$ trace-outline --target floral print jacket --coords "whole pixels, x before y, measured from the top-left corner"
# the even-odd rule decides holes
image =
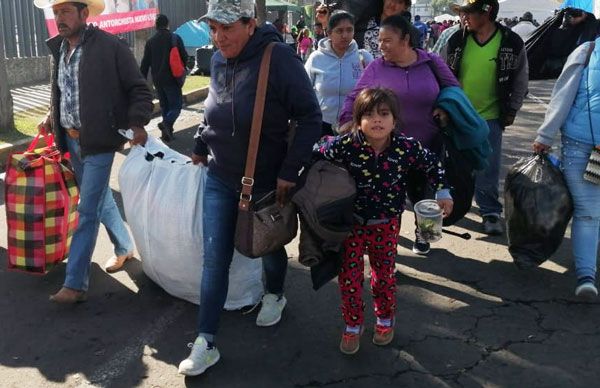
[[[430,184],[438,193],[437,198],[449,198],[449,193],[445,178],[445,172],[436,155],[425,148],[416,140],[399,135],[393,134],[390,145],[381,153],[377,155],[366,139],[361,130],[356,132],[334,137],[325,137],[314,146],[314,153],[320,157],[339,163],[346,167],[355,180],[357,188],[357,195],[354,206],[354,213],[365,220],[376,219],[382,219],[399,217],[403,213],[406,194],[406,189],[408,182],[407,173],[412,170],[422,171],[427,177]]]

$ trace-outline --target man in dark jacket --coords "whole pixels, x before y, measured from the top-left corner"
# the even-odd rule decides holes
[[[448,43],[442,50],[441,54],[459,80],[465,92],[478,112],[487,122],[489,129],[488,139],[492,148],[492,152],[488,159],[488,167],[477,174],[476,181],[475,199],[480,209],[484,234],[501,234],[503,229],[499,221],[502,210],[502,206],[498,199],[499,195],[498,189],[502,147],[502,135],[505,127],[512,125],[518,111],[521,107],[528,88],[528,70],[526,53],[522,39],[515,33],[495,21],[499,10],[498,0],[465,0],[464,5],[456,5],[452,7],[455,12],[464,15],[463,19],[466,30],[458,30],[449,38]]]
[[[168,19],[165,15],[159,14],[156,18],[155,24],[157,31],[146,43],[144,54],[141,64],[141,71],[143,76],[147,77],[150,68],[151,69],[153,82],[159,99],[162,113],[163,121],[158,124],[162,134],[161,138],[165,141],[170,141],[173,136],[173,126],[179,115],[182,108],[182,83],[172,75],[170,64],[170,52],[172,47],[176,45],[184,65],[187,63],[188,57],[184,47],[182,39],[177,35],[169,31],[169,23]]]
[[[97,237],[100,221],[104,224],[115,247],[115,255],[107,264],[107,270],[115,271],[133,254],[133,244],[125,227],[109,187],[110,174],[115,152],[121,149],[126,139],[118,133],[119,129],[132,129],[132,144],[144,144],[148,136],[144,128],[150,119],[152,108],[152,96],[127,45],[116,37],[86,24],[87,16],[100,14],[104,8],[103,0],[79,0],[75,2],[60,0],[35,0],[36,7],[53,9],[59,35],[47,41],[54,60],[52,80],[52,93],[51,110],[47,117],[40,125],[40,130],[53,130],[60,152],[70,152],[80,191],[79,222],[72,239],[64,286],[49,300],[60,303],[75,303],[85,300],[89,282],[90,263]]]

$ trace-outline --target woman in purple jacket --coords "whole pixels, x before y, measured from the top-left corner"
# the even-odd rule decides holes
[[[352,118],[352,106],[357,95],[365,88],[385,87],[394,91],[397,97],[403,122],[399,123],[397,130],[407,136],[420,141],[423,145],[436,153],[440,152],[442,140],[440,127],[444,127],[448,119],[447,112],[435,107],[435,103],[441,88],[449,86],[460,86],[458,81],[442,59],[435,54],[430,54],[423,50],[413,47],[410,34],[410,23],[401,16],[390,16],[382,22],[379,37],[379,44],[383,57],[375,60],[366,68],[354,89],[346,98],[340,117],[340,127],[347,130]],[[425,256],[431,247],[415,230],[416,238],[412,251]],[[418,195],[410,198],[413,204],[427,195]]]

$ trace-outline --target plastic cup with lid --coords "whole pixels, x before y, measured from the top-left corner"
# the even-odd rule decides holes
[[[435,200],[427,199],[418,202],[413,206],[417,221],[417,225],[421,238],[428,242],[436,242],[442,238],[443,215],[443,211]]]

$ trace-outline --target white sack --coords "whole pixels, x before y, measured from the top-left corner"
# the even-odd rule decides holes
[[[174,151],[157,139],[149,137],[145,147],[134,146],[124,162],[119,173],[119,183],[123,199],[126,217],[142,261],[143,270],[149,277],[171,295],[199,305],[200,299],[200,283],[203,265],[202,210],[203,195],[206,176],[206,168],[193,165],[189,158]],[[262,276],[262,264],[260,259],[250,259],[235,251],[230,271],[229,288],[225,308],[231,310],[255,304],[259,301],[263,293]],[[145,160],[148,154],[156,155],[163,152],[163,158],[156,157],[151,161]]]

